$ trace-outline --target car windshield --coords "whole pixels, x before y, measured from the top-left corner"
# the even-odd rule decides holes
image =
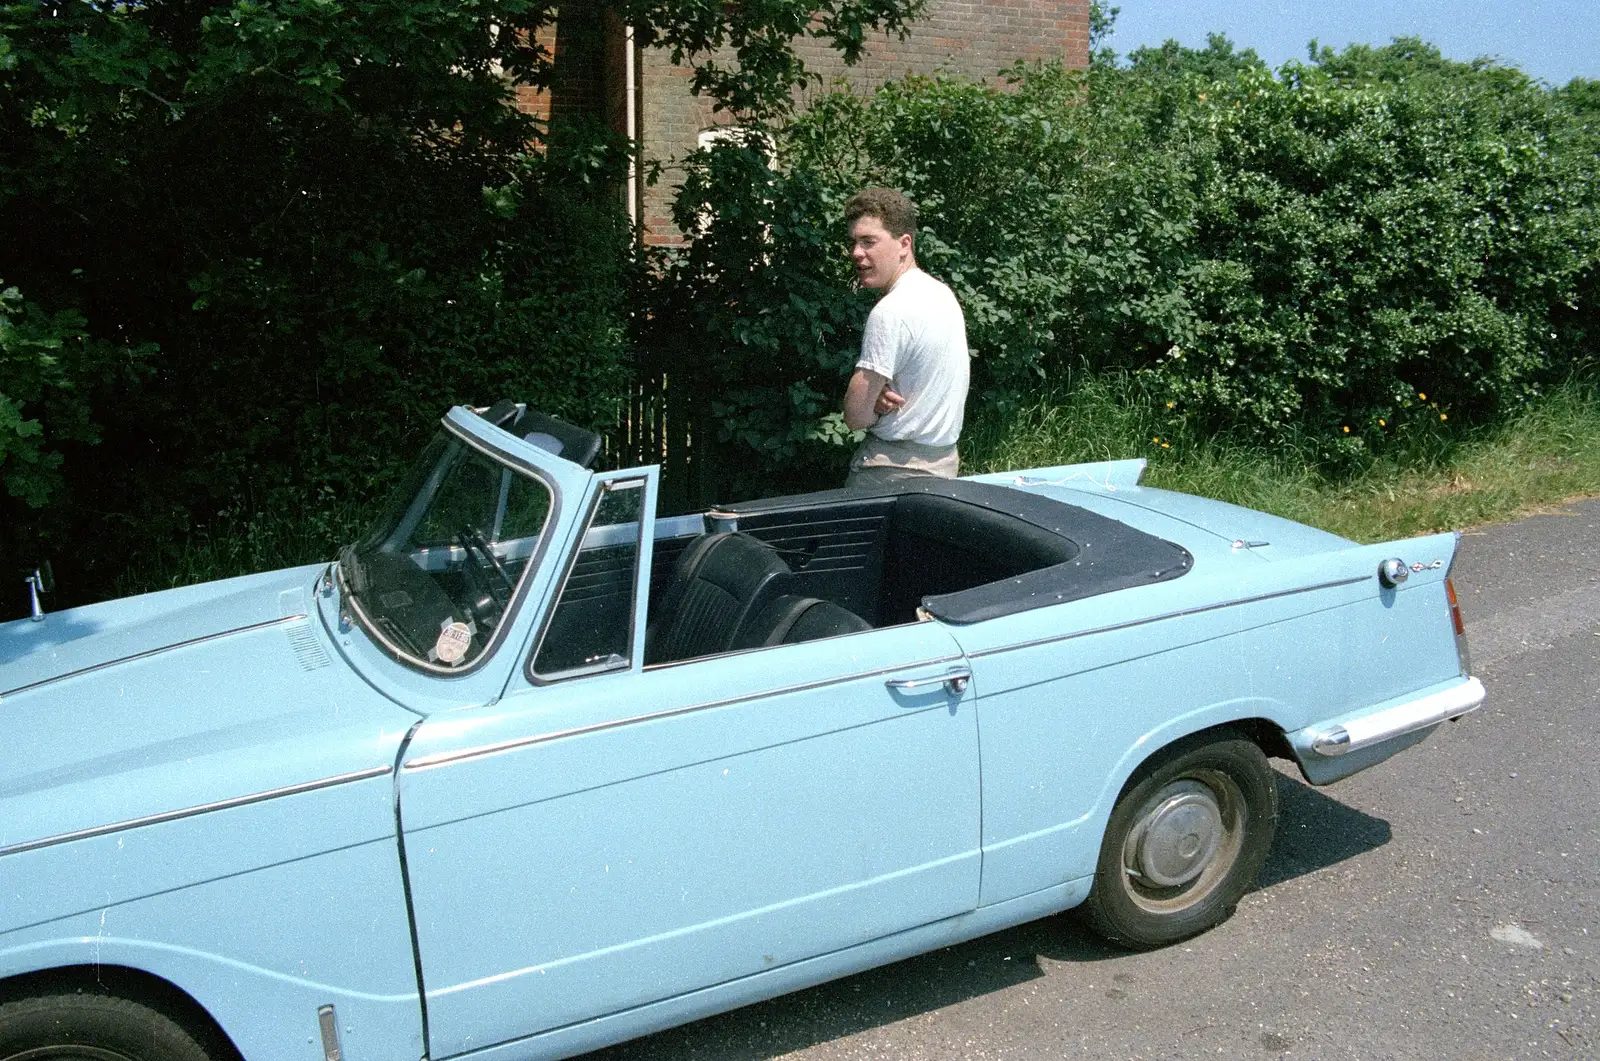
[[[338,569],[353,612],[367,630],[403,659],[430,669],[457,670],[473,663],[491,643],[522,578],[526,575],[551,508],[552,494],[543,482],[522,470],[494,459],[442,431],[424,452],[384,515],[367,535],[342,552]]]

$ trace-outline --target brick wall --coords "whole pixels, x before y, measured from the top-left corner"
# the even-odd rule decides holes
[[[839,79],[868,94],[886,81],[912,73],[955,73],[999,84],[998,72],[1019,60],[1061,60],[1079,69],[1088,65],[1088,0],[930,0],[927,9],[905,40],[879,35],[859,63],[850,68],[824,41],[798,41],[797,50],[809,69],[823,76],[823,92]],[[670,218],[670,204],[681,174],[675,164],[696,148],[699,132],[728,122],[728,115],[713,112],[711,104],[688,93],[690,71],[670,65],[664,52],[648,51],[641,56],[643,155],[664,164],[663,178],[657,185],[643,191],[645,242],[658,245],[681,242]]]
[[[1069,66],[1084,67],[1088,62],[1088,0],[932,0],[905,40],[879,34],[858,64],[849,68],[823,41],[798,41],[797,50],[809,68],[823,77],[822,92],[841,79],[868,94],[886,81],[912,73],[955,73],[999,84],[998,72],[1019,60],[1063,59]],[[556,26],[542,39],[556,57],[555,84],[547,94],[521,87],[516,91],[518,108],[544,119],[583,114],[600,118],[624,132],[625,91],[623,29],[598,0],[563,0]],[[665,51],[636,51],[642,156],[663,164],[662,180],[651,188],[637,189],[646,243],[658,245],[682,241],[670,219],[670,203],[682,176],[677,163],[696,148],[700,132],[728,123],[729,118],[689,92],[691,71],[669,64]]]
[[[622,29],[614,14],[598,0],[563,0],[554,23],[541,31],[537,41],[549,51],[554,62],[553,81],[547,92],[524,85],[517,85],[514,92],[516,108],[543,120],[590,117],[606,121],[622,133],[621,97]]]

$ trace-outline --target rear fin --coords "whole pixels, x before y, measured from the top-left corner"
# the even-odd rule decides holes
[[[973,480],[1009,486],[1067,486],[1090,490],[1100,490],[1113,493],[1120,488],[1131,488],[1137,486],[1147,466],[1147,461],[1143,457],[1118,460],[1043,467],[1017,471],[974,476]]]

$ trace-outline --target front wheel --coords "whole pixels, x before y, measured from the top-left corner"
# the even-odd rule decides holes
[[[214,1061],[214,1056],[190,1032],[163,1014],[140,1003],[108,995],[85,993],[63,993],[21,999],[0,1004],[0,1061]]]
[[[1135,949],[1159,947],[1193,936],[1225,920],[1258,875],[1270,849],[1276,822],[1277,802],[1274,775],[1263,753],[1253,742],[1225,732],[1207,743],[1180,745],[1152,764],[1115,805],[1104,836],[1092,891],[1082,910],[1092,929],[1111,942]]]

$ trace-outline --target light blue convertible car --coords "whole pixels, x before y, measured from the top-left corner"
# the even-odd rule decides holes
[[[347,1061],[561,1058],[1081,905],[1093,928],[1127,947],[1159,947],[1226,919],[1266,858],[1277,812],[1268,755],[1291,759],[1317,785],[1378,763],[1481,703],[1448,577],[1457,542],[1450,533],[1368,547],[1234,506],[1138,486],[1142,462],[1126,461],[782,498],[658,520],[654,467],[591,473],[597,438],[514,404],[450,411],[389,513],[335,562],[168,591],[0,625],[0,1059]]]

